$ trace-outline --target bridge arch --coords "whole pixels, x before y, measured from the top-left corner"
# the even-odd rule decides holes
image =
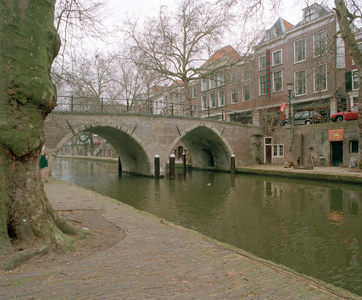
[[[129,129],[118,124],[114,124],[106,122],[100,123],[92,123],[81,126],[77,128],[73,128],[73,132],[69,133],[63,137],[52,152],[49,162],[49,167],[51,168],[55,158],[63,145],[70,139],[78,133],[85,132],[96,134],[107,140],[114,148],[120,158],[122,166],[122,170],[131,173],[143,175],[152,175],[150,160],[143,144],[140,138],[132,132],[129,132]]]
[[[230,170],[230,158],[233,153],[232,149],[228,142],[216,128],[211,125],[201,122],[192,126],[183,131],[178,138],[176,138],[172,144],[168,153],[171,153],[176,145],[180,140],[184,143],[192,158],[192,167],[198,168],[216,170]]]

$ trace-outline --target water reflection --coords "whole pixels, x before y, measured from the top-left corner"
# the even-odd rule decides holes
[[[340,185],[288,179],[282,180],[268,177],[224,174],[194,171],[185,173],[182,171],[176,174],[176,180],[162,179],[158,180],[124,174],[119,179],[117,164],[66,159],[57,159],[53,168],[53,176],[60,178],[111,197],[175,223],[198,231],[213,238],[236,246],[263,258],[285,265],[298,271],[350,290],[362,296],[362,254],[360,249],[361,239],[361,214],[359,210],[362,197],[362,188],[354,185]]]

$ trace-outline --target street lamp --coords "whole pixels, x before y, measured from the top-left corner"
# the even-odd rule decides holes
[[[288,124],[292,124],[292,120],[291,107],[291,93],[293,89],[293,82],[289,82],[291,83],[287,83],[288,97],[289,114],[288,117]]]

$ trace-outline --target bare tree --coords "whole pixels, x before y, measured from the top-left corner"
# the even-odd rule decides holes
[[[105,98],[103,103],[112,104],[115,98],[122,92],[122,88],[113,84],[116,80],[117,60],[115,55],[109,54],[84,54],[85,50],[82,55],[74,55],[67,60],[65,64],[65,68],[58,73],[54,70],[53,74],[59,79],[57,83],[64,93],[71,94],[77,97],[77,101],[76,104],[96,105],[98,108],[103,102],[103,98]]]
[[[335,0],[334,2],[336,7],[335,9],[340,29],[341,36],[344,41],[345,45],[351,56],[358,70],[359,74],[362,69],[362,53],[358,46],[354,34],[357,27],[361,24],[362,14],[361,9],[361,5],[360,1],[356,0],[347,1],[343,0]],[[359,83],[358,98],[360,104],[359,107],[359,113],[358,124],[360,135],[362,141],[362,80],[360,74],[358,82]],[[362,156],[361,154],[359,161],[358,167],[362,169]],[[360,153],[362,153],[362,143],[360,143]]]
[[[233,18],[232,14],[228,5],[195,0],[179,0],[175,12],[165,6],[161,6],[157,17],[147,19],[141,29],[136,20],[128,19],[125,26],[125,31],[132,51],[136,53],[138,60],[134,62],[142,66],[147,70],[158,73],[168,80],[175,82],[182,81],[184,86],[185,94],[188,104],[191,104],[191,96],[189,90],[189,82],[197,79],[201,75],[211,74],[217,67],[215,65],[213,70],[204,70],[199,66],[204,62],[203,58],[214,49],[214,45],[218,45],[223,33],[227,30]]]

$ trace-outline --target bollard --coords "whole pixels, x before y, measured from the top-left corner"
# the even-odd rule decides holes
[[[155,166],[155,178],[159,178],[160,176],[160,157],[161,156],[157,155],[156,154],[154,162]]]
[[[183,161],[183,171],[186,172],[186,154],[184,153],[182,153]]]
[[[235,174],[235,155],[231,155],[231,173],[234,174]]]
[[[170,179],[175,179],[175,155],[173,154],[170,155],[169,164],[169,173]]]
[[[121,161],[119,155],[118,158],[118,172],[120,176],[122,173],[122,166]]]

